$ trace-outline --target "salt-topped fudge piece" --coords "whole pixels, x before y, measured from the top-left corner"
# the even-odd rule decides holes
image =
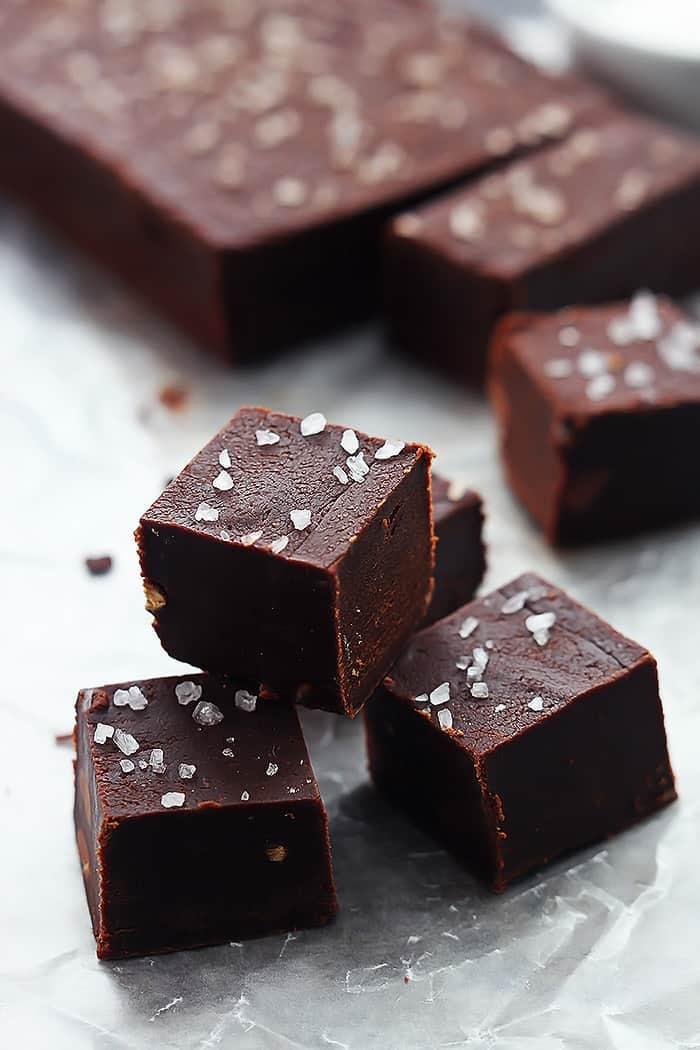
[[[652,656],[552,585],[528,573],[417,634],[365,709],[370,771],[378,788],[488,882],[493,891],[502,891],[509,882],[571,850],[613,835],[676,798],[668,755],[655,661]]]
[[[177,658],[209,671],[238,673],[263,682],[306,704],[353,716],[382,678],[425,613],[432,589],[433,547],[430,484],[431,451],[424,446],[372,437],[328,423],[318,411],[303,419],[245,406],[172,482],[141,519],[138,538],[148,606],[164,649]]]
[[[53,0],[3,4],[0,13],[0,129],[3,145],[0,185],[133,286],[170,319],[223,355],[250,358],[367,313],[376,292],[380,230],[389,215],[410,201],[505,156],[564,134],[599,95],[582,81],[546,77],[475,25],[440,25],[429,4],[412,0],[355,0],[345,4],[316,0],[275,0],[269,3],[166,3],[162,1],[57,3]]]
[[[641,115],[609,114],[602,122],[576,130],[565,143],[545,148],[529,159],[509,165],[392,222],[387,240],[385,266],[389,323],[395,342],[408,353],[471,383],[482,382],[487,346],[495,322],[511,309],[555,309],[576,302],[600,302],[631,294],[641,286],[662,292],[683,293],[696,287],[700,267],[700,143]]]
[[[599,307],[570,308],[553,315],[515,314],[503,321],[494,338],[489,365],[489,391],[499,425],[502,457],[511,488],[553,544],[572,544],[638,531],[700,514],[700,467],[693,453],[700,435],[700,327],[669,301],[641,291],[632,301]]]
[[[198,676],[155,679],[80,691],[76,708],[75,828],[85,884],[99,958],[115,958],[194,947],[277,931],[322,924],[337,911],[325,814],[294,707],[255,695],[232,679]]]
[[[445,616],[472,598],[484,575],[486,563],[482,532],[484,516],[481,497],[474,491],[439,476],[433,470],[432,481],[433,515],[436,540],[433,596],[424,621],[425,626]]]

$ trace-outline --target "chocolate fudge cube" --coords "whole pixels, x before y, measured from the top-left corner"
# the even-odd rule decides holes
[[[481,497],[475,492],[443,478],[433,472],[432,477],[433,514],[436,539],[433,597],[422,626],[426,626],[447,615],[473,598],[486,569],[485,550],[482,538],[483,512]]]
[[[529,573],[418,633],[364,710],[370,770],[377,787],[499,892],[512,881],[558,856],[621,831],[676,798],[667,749],[655,662],[651,655],[550,584]]]
[[[411,0],[355,0],[351,3],[304,0],[241,5],[209,0],[173,5],[144,0],[124,8],[95,1],[56,8],[55,0],[5,4],[0,14],[0,131],[3,143],[0,185],[103,265],[111,269],[182,329],[226,358],[252,358],[367,314],[377,295],[380,230],[389,216],[410,202],[504,156],[565,133],[598,99],[598,91],[577,80],[546,77],[476,26],[439,24],[430,4]]]
[[[257,696],[230,679],[196,675],[191,678],[162,678],[82,690],[76,705],[75,823],[78,848],[99,958],[118,958],[194,947],[326,922],[337,911],[326,818],[294,707]]]
[[[319,412],[302,419],[245,406],[169,485],[143,517],[137,535],[148,605],[163,646],[172,656],[209,671],[242,674],[307,704],[353,716],[375,688],[425,614],[432,587],[433,551],[430,481],[431,452],[423,446],[383,440],[328,424]]]
[[[577,130],[564,143],[544,148],[531,158],[509,165],[392,222],[386,242],[386,297],[391,335],[400,349],[473,385],[483,381],[487,347],[494,325],[505,312],[516,309],[550,310],[572,304],[601,302],[630,294],[640,287],[680,294],[696,287],[700,270],[700,238],[689,232],[700,229],[700,143],[648,118],[609,112],[597,122]]]
[[[643,292],[630,301],[601,307],[571,308],[553,315],[515,314],[503,321],[495,336],[490,357],[489,390],[499,426],[501,450],[507,477],[515,494],[553,544],[572,544],[630,533],[700,514],[700,468],[688,453],[696,446],[700,429],[700,329],[671,302]]]

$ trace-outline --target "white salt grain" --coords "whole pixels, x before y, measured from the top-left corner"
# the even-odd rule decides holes
[[[572,375],[574,370],[573,364],[569,359],[551,359],[545,362],[543,368],[544,374],[551,378],[566,378]]]
[[[206,502],[199,503],[199,505],[195,513],[195,520],[200,521],[214,522],[218,520],[219,514],[218,509],[212,507]]]
[[[239,541],[242,545],[247,547],[253,545],[261,538],[263,534],[262,530],[259,530],[240,536]]]
[[[457,669],[462,670],[467,670],[471,662],[471,656],[465,655],[458,658],[455,665]]]
[[[202,686],[190,680],[185,680],[175,685],[175,694],[179,704],[184,706],[193,701],[198,701],[202,694]]]
[[[535,712],[541,712],[543,709],[543,698],[540,696],[536,696],[529,701],[527,705],[529,709]]]
[[[525,626],[528,631],[534,634],[539,631],[548,630],[556,623],[556,614],[552,611],[537,614],[533,614],[527,617],[525,621]]]
[[[228,470],[231,466],[231,459],[228,450],[224,448],[220,451],[218,459],[219,465],[223,468]]]
[[[653,368],[645,362],[637,361],[627,365],[624,371],[624,381],[628,387],[636,388],[642,388],[653,384],[655,376]]]
[[[340,466],[336,466],[333,470],[333,475],[341,484],[346,485],[349,483],[349,478],[346,472]]]
[[[194,764],[180,763],[178,767],[178,774],[181,779],[192,779],[196,772],[196,767]]]
[[[177,808],[182,806],[185,801],[185,794],[181,792],[173,792],[166,792],[161,798],[161,805],[165,808]]]
[[[599,351],[591,349],[583,350],[578,356],[577,361],[578,371],[588,379],[606,372],[607,368],[608,359],[607,355]]]
[[[113,736],[114,743],[122,753],[128,756],[132,755],[139,749],[139,745],[136,739],[130,734],[119,729],[115,729]]]
[[[241,710],[247,712],[252,712],[256,710],[257,700],[257,695],[252,694],[243,689],[235,691],[234,700],[235,706]]]
[[[165,772],[164,755],[163,749],[159,748],[155,748],[151,750],[149,758],[149,765],[153,772],[161,774],[161,773]]]
[[[311,511],[308,509],[298,509],[290,511],[290,518],[296,530],[302,531],[310,525],[311,521]]]
[[[262,429],[256,430],[256,441],[258,446],[269,446],[277,444],[280,440],[280,435],[268,429]]]
[[[571,348],[578,345],[581,336],[579,330],[573,326],[564,326],[559,332],[559,341],[562,346],[569,348]]]
[[[226,470],[221,470],[217,477],[213,480],[212,484],[214,488],[220,491],[228,491],[232,489],[234,484],[232,477]]]
[[[448,702],[450,699],[450,682],[443,682],[431,692],[429,698],[432,705],[436,706]]]
[[[471,635],[476,630],[479,625],[479,621],[477,617],[469,616],[464,620],[459,629],[458,633],[461,638],[465,639]]]
[[[374,458],[377,460],[387,460],[396,456],[399,455],[406,445],[403,441],[387,441],[375,452]]]
[[[501,608],[501,613],[505,615],[510,615],[520,611],[523,609],[529,596],[529,591],[521,591],[509,597],[503,604]]]
[[[605,399],[614,391],[616,384],[614,377],[604,372],[603,374],[597,375],[588,382],[585,389],[586,395],[591,401],[599,401]]]
[[[453,725],[453,718],[451,713],[447,708],[442,708],[437,715],[440,726],[444,729],[450,729]]]
[[[302,419],[300,425],[300,431],[302,435],[306,437],[318,434],[324,431],[327,424],[326,416],[319,412],[314,412]]]
[[[488,699],[489,695],[489,692],[487,684],[483,682],[476,682],[471,687],[471,694],[474,699]]]
[[[93,740],[97,744],[103,745],[109,739],[113,738],[115,730],[113,726],[102,723],[98,723],[95,728]]]
[[[270,762],[266,770],[266,776],[273,776],[277,774],[279,768],[277,764]]]
[[[278,554],[282,552],[287,546],[289,542],[289,537],[286,535],[282,535],[276,539],[270,544],[270,548],[273,553]]]
[[[129,759],[124,758],[120,760],[119,764],[123,773],[128,774],[134,771],[136,767],[134,763]]]
[[[359,450],[359,441],[354,430],[350,429],[346,429],[343,433],[340,444],[342,449],[348,454],[353,455]]]
[[[203,726],[212,726],[220,723],[224,718],[223,713],[217,705],[207,701],[199,701],[193,712],[192,717],[194,721]]]
[[[358,483],[364,482],[365,477],[369,472],[369,467],[364,458],[364,453],[361,451],[354,456],[350,456],[346,459],[346,463],[351,479]]]

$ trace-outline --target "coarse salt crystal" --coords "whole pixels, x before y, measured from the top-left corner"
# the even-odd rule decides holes
[[[123,773],[127,774],[133,772],[136,768],[134,763],[129,759],[125,758],[120,760],[119,764]]]
[[[232,538],[230,533],[228,530],[222,529],[219,534],[222,541],[229,542]]]
[[[148,768],[148,764],[146,760],[142,759],[140,759],[138,763],[139,769],[143,770],[144,771]]]
[[[211,522],[217,521],[219,516],[219,510],[211,506],[206,502],[199,503],[199,505],[195,513],[195,520]]]
[[[247,801],[250,799],[250,795],[248,791],[243,791],[241,795],[241,801]]]
[[[144,710],[148,705],[148,701],[141,688],[136,685],[131,685],[128,690],[129,700],[128,702],[131,710],[136,711]]]
[[[168,792],[162,795],[161,800],[161,805],[165,808],[179,808],[185,803],[185,794],[182,792],[176,792]]]
[[[369,472],[369,465],[365,462],[364,453],[361,451],[354,456],[347,456],[346,463],[350,476],[353,481],[360,483],[364,482],[365,477]]]
[[[533,638],[537,645],[544,647],[548,643],[550,636],[549,630],[543,629],[533,633]]]
[[[277,764],[270,762],[266,770],[266,776],[273,776],[277,774],[279,768]]]
[[[256,440],[258,447],[276,445],[280,440],[280,435],[268,429],[264,428],[256,430]]]
[[[559,339],[560,345],[569,348],[576,346],[580,342],[581,332],[575,327],[570,325],[562,328],[559,332]]]
[[[152,771],[159,774],[165,772],[164,755],[163,749],[159,748],[155,748],[151,750],[149,758],[149,766],[151,767]]]
[[[239,542],[244,546],[253,546],[263,535],[263,530],[259,530],[239,536]]]
[[[477,617],[469,616],[462,623],[458,631],[459,635],[462,639],[465,639],[471,635],[476,630],[479,625],[479,621]]]
[[[119,729],[115,729],[113,739],[115,744],[122,753],[128,756],[132,755],[139,749],[139,745],[136,739],[130,734]]]
[[[102,723],[98,723],[95,728],[93,740],[97,744],[104,744],[109,739],[113,738],[115,730],[113,726]]]
[[[656,338],[660,335],[662,328],[662,322],[659,313],[657,299],[649,290],[640,290],[632,299],[629,309],[629,317],[637,338],[641,340],[651,340]]]
[[[462,670],[467,670],[471,662],[471,656],[465,655],[458,658],[455,665],[457,669]]]
[[[314,412],[302,419],[300,425],[300,431],[302,435],[306,437],[318,434],[324,431],[327,424],[326,416],[319,412]]]
[[[225,757],[230,758],[234,758],[235,756],[234,751],[230,748],[227,747],[222,750],[222,755]]]
[[[286,535],[282,535],[274,540],[270,545],[270,549],[273,553],[278,554],[282,552],[287,546],[289,542],[289,537]]]
[[[354,430],[350,429],[346,429],[343,433],[340,444],[342,449],[348,454],[353,455],[359,450],[359,441]]]
[[[509,597],[503,604],[501,608],[501,613],[505,615],[510,615],[520,611],[523,609],[529,596],[529,591],[525,590],[517,593]]]
[[[574,370],[573,363],[567,359],[561,358],[559,359],[551,359],[545,362],[543,368],[544,374],[551,378],[558,378],[556,379],[566,378],[572,375]]]
[[[484,222],[479,208],[472,204],[464,202],[451,209],[448,221],[450,231],[457,239],[469,242],[479,239],[484,234]]]
[[[577,361],[578,371],[587,378],[591,378],[607,371],[608,360],[607,355],[599,351],[591,349],[583,350],[578,356]]]
[[[213,487],[220,491],[228,491],[232,489],[234,485],[231,475],[225,470],[221,470],[212,483]]]
[[[536,696],[527,703],[528,708],[535,712],[539,712],[543,710],[544,703],[542,696]]]
[[[497,704],[494,709],[495,713],[500,713],[506,709],[506,705],[504,704]]]
[[[472,665],[467,668],[467,682],[471,684],[482,680],[483,676],[483,668],[477,665]]]
[[[453,724],[453,718],[449,709],[443,708],[438,712],[437,718],[441,728],[446,729],[452,728]]]
[[[197,703],[192,714],[193,720],[203,726],[212,726],[220,723],[224,718],[223,713],[217,705],[207,701],[201,701]]]
[[[391,441],[387,440],[375,453],[374,460],[387,460],[396,456],[399,455],[406,445],[403,441]]]
[[[473,651],[473,659],[474,665],[480,668],[483,673],[489,661],[489,656],[485,649],[481,647],[476,647]]]
[[[339,466],[335,466],[333,470],[333,475],[341,484],[346,485],[350,482],[347,474],[343,468]]]
[[[290,512],[290,518],[294,526],[298,531],[302,531],[310,525],[311,521],[311,511],[308,509],[295,509]]]
[[[181,779],[192,779],[196,772],[196,765],[187,763],[180,763],[178,767],[178,774]]]
[[[588,382],[585,389],[586,395],[591,401],[599,401],[604,399],[610,395],[614,390],[616,385],[615,379],[611,374],[604,373],[595,376]]]
[[[179,704],[184,706],[193,701],[199,700],[202,694],[202,686],[190,680],[185,680],[178,683],[175,687],[175,694]]]
[[[489,692],[487,684],[483,682],[475,682],[471,687],[471,694],[474,699],[488,699],[489,695]]]
[[[433,690],[431,692],[429,696],[430,703],[435,706],[448,702],[450,698],[450,682],[443,682]]]
[[[556,614],[550,611],[545,613],[533,614],[527,617],[525,621],[525,626],[528,631],[534,634],[539,631],[548,630],[556,623]]]
[[[650,385],[654,382],[655,374],[653,368],[645,362],[638,361],[629,363],[624,370],[624,380],[627,386],[634,388],[642,388]]]
[[[232,466],[229,451],[225,448],[220,451],[218,459],[219,464],[223,469],[228,469]]]
[[[242,688],[234,693],[234,702],[236,707],[246,712],[252,712],[256,710],[257,700],[257,695],[252,694]]]
[[[607,326],[607,334],[609,339],[617,346],[625,346],[634,341],[636,334],[633,326],[627,314],[621,316],[612,318]]]
[[[429,703],[429,698],[427,693],[423,693],[425,694],[420,694],[414,697],[414,702],[419,704],[424,703]]]

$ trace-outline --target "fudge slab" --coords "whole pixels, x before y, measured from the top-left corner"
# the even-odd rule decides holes
[[[299,702],[353,716],[373,691],[424,616],[432,590],[433,552],[429,449],[420,445],[389,442],[328,424],[319,412],[303,419],[245,406],[172,482],[142,518],[137,536],[149,610],[162,644],[172,656],[208,671],[241,674],[291,695]]]
[[[633,533],[700,514],[700,467],[691,453],[700,438],[700,328],[670,301],[642,292],[629,301],[600,307],[574,307],[553,315],[515,314],[505,319],[496,331],[489,359],[489,391],[499,427],[502,458],[510,487],[552,543],[566,545]]]
[[[483,578],[486,566],[485,549],[482,538],[484,516],[482,500],[478,493],[449,481],[432,471],[433,516],[436,541],[433,597],[422,626],[428,625],[445,616],[473,598],[476,591]]]
[[[598,91],[579,81],[548,79],[475,25],[440,25],[427,4],[409,0],[357,0],[344,4],[313,0],[278,0],[263,4],[199,0],[195,5],[148,0],[119,4],[90,0],[56,6],[55,0],[3,4],[0,13],[0,131],[3,143],[0,186],[125,281],[175,323],[226,358],[249,359],[367,314],[376,294],[380,231],[387,218],[407,203],[507,155],[564,133],[598,99]]]
[[[676,798],[668,755],[655,661],[651,655],[547,582],[528,573],[417,634],[364,710],[370,771],[378,788],[500,893],[511,881],[565,853],[618,832]]]
[[[641,287],[680,295],[697,287],[700,257],[700,143],[656,121],[610,110],[588,126],[580,127],[564,143],[545,148],[532,157],[475,180],[469,186],[392,220],[385,243],[385,294],[390,335],[399,349],[470,384],[483,383],[487,347],[495,324],[509,309],[551,310],[577,303],[603,302],[630,295]]]
[[[337,910],[325,814],[294,707],[254,695],[231,679],[196,675],[124,683],[80,691],[76,707],[75,822],[78,848],[99,958],[108,959],[170,951],[325,923]]]

